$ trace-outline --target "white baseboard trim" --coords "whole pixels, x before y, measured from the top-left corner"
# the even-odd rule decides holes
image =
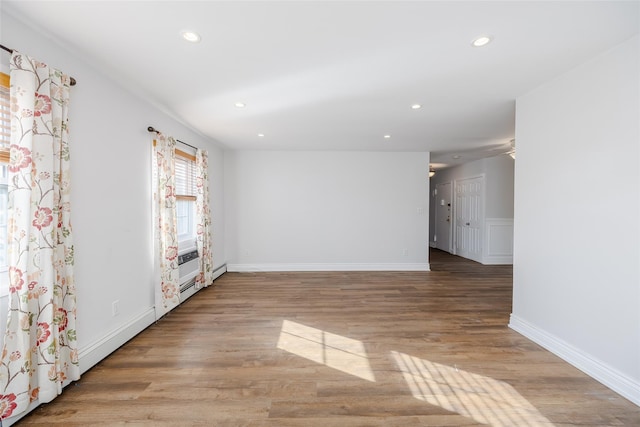
[[[84,348],[80,349],[78,354],[81,374],[87,371],[138,334],[151,325],[156,321],[154,308],[150,307],[146,311],[135,317],[125,324],[105,335],[105,336]],[[227,271],[227,266],[224,264],[216,269],[213,274],[213,279],[215,280]]]
[[[513,255],[500,256],[496,255],[494,255],[484,256],[482,264],[485,265],[513,265]]]
[[[180,302],[181,304],[205,287],[197,288],[195,285],[190,288],[180,292]],[[213,273],[212,278],[212,283],[218,278],[226,272],[226,263],[216,269]]]
[[[127,323],[114,330],[95,342],[79,350],[78,354],[81,373],[82,374],[94,366],[99,362],[156,321],[154,307],[150,307],[149,309],[132,319]]]
[[[524,320],[511,313],[509,325],[510,328],[543,347],[595,379],[640,407],[640,382],[629,377],[599,360],[592,357],[577,348],[557,337]]]
[[[87,371],[139,333],[155,322],[155,309],[152,307],[147,310],[127,323],[109,333],[101,339],[79,350],[78,355],[81,375]],[[1,426],[9,427],[31,412],[42,403],[37,400],[30,404],[26,411],[13,417],[2,420]],[[66,387],[68,383],[63,386]]]
[[[227,264],[227,271],[232,272],[290,272],[333,271],[430,271],[430,265],[427,263],[383,263],[379,264],[373,263],[305,263],[283,264]]]
[[[154,308],[152,307],[147,310],[120,327],[110,332],[100,339],[79,350],[78,355],[81,375],[90,369],[156,321]],[[16,416],[3,420],[0,426],[8,427],[14,424],[40,405],[40,402],[36,400],[30,404],[27,410]],[[227,266],[224,264],[216,269],[213,274],[213,280],[217,279],[227,271]]]
[[[217,279],[219,277],[224,274],[227,270],[227,266],[228,265],[224,264],[220,266],[213,272],[213,280]]]

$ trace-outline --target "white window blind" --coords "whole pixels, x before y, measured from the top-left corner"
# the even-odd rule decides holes
[[[191,199],[195,200],[196,194],[196,170],[195,157],[176,149],[175,166],[175,178],[176,194],[177,198]]]
[[[0,72],[0,150],[3,149],[8,150],[10,143],[10,127],[11,126],[10,107],[9,76]]]

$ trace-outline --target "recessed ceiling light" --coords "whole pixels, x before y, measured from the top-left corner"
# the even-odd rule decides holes
[[[422,107],[421,104],[414,104],[410,107],[413,109],[420,109]]]
[[[235,105],[235,107],[239,108],[243,108],[247,105],[241,102],[237,102],[233,105]]]
[[[487,36],[481,36],[473,40],[472,45],[472,46],[477,47],[481,47],[486,45],[492,41],[491,37]]]
[[[200,35],[195,32],[186,30],[181,32],[182,37],[187,41],[194,43],[198,43],[201,39]]]
[[[258,137],[264,137],[265,135],[261,133],[257,134]]]
[[[383,137],[386,139],[390,139],[391,137],[391,135],[387,134],[386,133]]]
[[[460,159],[461,156],[459,155],[453,155],[452,158],[455,159]]]

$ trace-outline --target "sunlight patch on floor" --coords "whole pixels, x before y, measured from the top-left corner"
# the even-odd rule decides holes
[[[531,426],[554,426],[551,422],[547,419],[509,384],[492,378],[471,373],[452,367],[417,358],[403,353],[392,351],[392,355],[403,375],[414,397],[445,409],[473,419],[478,422],[496,427]]]
[[[284,319],[278,342],[278,348],[351,375],[370,381],[375,383],[375,377],[372,371],[363,343],[360,341],[335,334]]]

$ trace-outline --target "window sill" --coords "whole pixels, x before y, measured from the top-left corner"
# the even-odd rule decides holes
[[[179,241],[178,246],[178,254],[181,255],[192,251],[197,250],[197,246],[195,242],[195,236],[193,237],[185,240]]]

